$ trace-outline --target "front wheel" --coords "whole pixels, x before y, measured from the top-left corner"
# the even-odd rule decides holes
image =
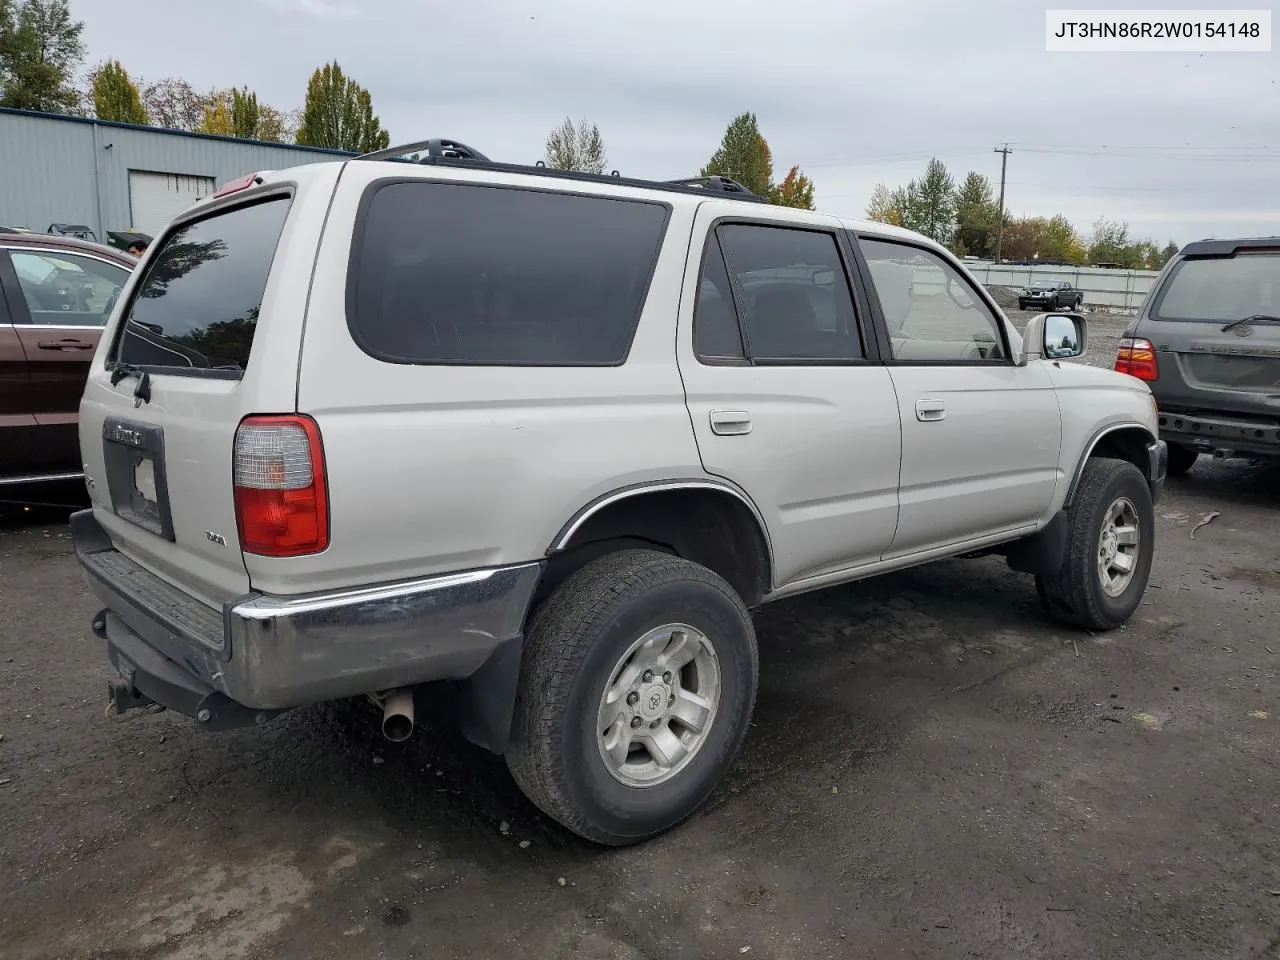
[[[1036,589],[1048,612],[1061,621],[1087,629],[1102,631],[1113,629],[1126,622],[1138,608],[1149,578],[1154,546],[1154,514],[1150,490],[1142,473],[1127,461],[1100,458],[1087,461],[1073,504],[1068,509],[1068,545],[1062,568],[1053,576],[1037,576]]]
[[[657,551],[628,550],[594,560],[566,580],[535,613],[528,630],[507,763],[514,778],[535,806],[589,841],[616,846],[639,842],[665,831],[689,816],[704,802],[733,759],[743,741],[754,704],[758,674],[756,642],[751,618],[740,598],[724,580],[704,567]]]

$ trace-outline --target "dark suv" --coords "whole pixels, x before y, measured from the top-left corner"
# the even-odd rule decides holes
[[[1083,303],[1083,294],[1070,283],[1065,281],[1036,281],[1020,291],[1018,296],[1019,310],[1037,310],[1045,312],[1055,310],[1078,310]]]
[[[1186,474],[1202,452],[1217,457],[1280,458],[1280,237],[1234,240],[1207,240],[1189,244],[1162,271],[1134,321],[1127,327],[1117,355],[1116,369],[1147,381],[1158,404],[1161,436],[1169,443],[1169,474]]]
[[[57,480],[74,480],[82,473],[78,435],[78,410],[89,367],[108,315],[137,261],[132,256],[106,246],[65,237],[4,233],[0,235],[0,500],[27,499],[33,487]]]

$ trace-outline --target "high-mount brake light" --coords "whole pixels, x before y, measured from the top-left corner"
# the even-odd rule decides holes
[[[218,198],[242,191],[262,182],[262,176],[258,173],[253,173],[226,183],[220,186],[212,196]]]
[[[235,435],[233,461],[234,494],[240,543],[243,552],[271,557],[293,557],[323,552],[329,544],[329,521],[324,454],[318,425],[311,418],[298,415],[250,416],[242,421]]]

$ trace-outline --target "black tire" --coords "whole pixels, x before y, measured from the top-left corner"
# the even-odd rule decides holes
[[[1082,295],[1077,295],[1074,302],[1074,309],[1078,312],[1082,309],[1083,301]]]
[[[1068,547],[1062,568],[1054,575],[1036,577],[1037,593],[1048,612],[1060,621],[1089,630],[1104,631],[1113,629],[1125,623],[1138,608],[1148,582],[1154,549],[1154,514],[1149,487],[1143,474],[1128,461],[1098,458],[1087,461],[1073,504],[1068,509]],[[1135,507],[1139,539],[1135,570],[1129,583],[1118,596],[1109,596],[1104,589],[1098,567],[1098,552],[1108,509],[1123,496]]]
[[[1018,308],[1019,306],[1019,310],[1024,311],[1029,310],[1025,301],[1019,301]]]
[[[1190,471],[1198,459],[1199,454],[1196,450],[1177,443],[1168,443],[1168,453],[1167,476],[1182,477]]]
[[[739,596],[723,579],[704,567],[653,550],[627,550],[596,559],[571,576],[535,611],[527,632],[511,739],[505,758],[514,778],[531,802],[570,830],[591,841],[616,846],[639,842],[664,832],[688,817],[705,801],[740,749],[754,705],[758,678],[756,638],[750,615]],[[614,777],[601,755],[597,722],[601,698],[627,648],[648,631],[668,623],[682,623],[701,631],[712,643],[720,670],[720,700],[703,742],[686,765],[664,782],[637,788]]]

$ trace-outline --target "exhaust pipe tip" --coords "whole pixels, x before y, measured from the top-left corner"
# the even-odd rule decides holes
[[[412,691],[401,689],[390,692],[382,701],[383,711],[382,732],[387,741],[399,743],[409,739],[414,729],[414,704]]]

